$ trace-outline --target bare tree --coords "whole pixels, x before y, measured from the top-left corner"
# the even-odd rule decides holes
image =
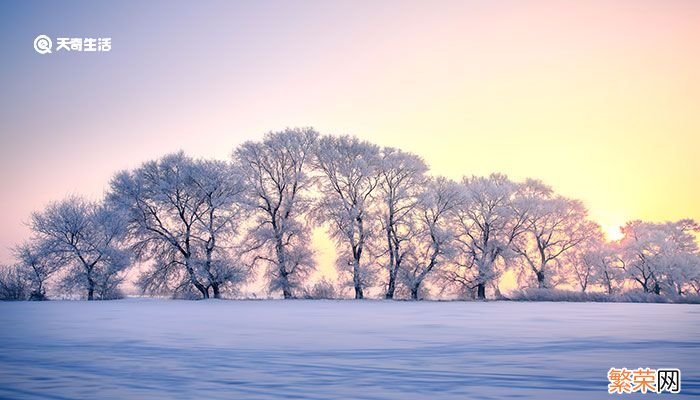
[[[254,262],[261,261],[268,263],[267,275],[270,283],[270,291],[281,290],[285,299],[294,297],[294,293],[301,285],[303,280],[315,267],[312,250],[309,245],[310,239],[310,230],[302,218],[309,207],[308,190],[313,183],[312,179],[306,171],[312,157],[318,135],[313,129],[303,128],[267,134],[262,142],[246,142],[233,153],[234,162],[244,179],[248,204],[254,208],[256,219],[248,233],[245,253],[254,253]]]
[[[434,271],[442,263],[451,259],[456,250],[454,243],[454,227],[451,216],[463,198],[461,188],[454,182],[440,177],[428,181],[425,185],[414,212],[410,214],[413,218],[412,225],[409,230],[415,233],[411,235],[407,235],[410,239],[410,250],[406,265],[399,271],[402,275],[403,280],[410,290],[411,298],[416,301],[419,297],[419,292],[426,277]]]
[[[34,235],[34,240],[37,245],[45,249],[49,249],[55,260],[60,260],[60,267],[68,267],[63,282],[65,288],[85,290],[88,301],[96,298],[105,299],[112,297],[117,286],[121,281],[121,272],[129,266],[130,260],[128,253],[121,248],[120,242],[125,232],[125,225],[121,215],[97,203],[87,201],[79,197],[70,197],[62,201],[50,204],[44,211],[32,214],[30,225]]]
[[[329,223],[331,236],[339,243],[346,246],[339,258],[339,266],[350,266],[356,300],[364,298],[364,289],[369,283],[371,274],[363,259],[371,233],[371,224],[373,220],[371,204],[371,197],[379,183],[380,160],[378,147],[366,141],[361,141],[354,137],[346,136],[335,137],[327,136],[320,139],[316,159],[316,166],[323,176],[319,185],[322,196],[316,207],[316,221]]]
[[[379,179],[377,197],[381,201],[382,227],[386,235],[386,252],[388,256],[388,279],[385,299],[393,299],[396,286],[397,277],[409,249],[405,247],[411,239],[412,231],[411,227],[413,212],[418,203],[418,195],[424,187],[426,180],[424,175],[427,170],[427,166],[421,158],[411,153],[406,153],[394,148],[383,148],[381,154],[380,166],[378,171]]]

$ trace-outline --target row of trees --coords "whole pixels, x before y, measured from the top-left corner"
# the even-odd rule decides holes
[[[637,221],[626,224],[622,241],[605,242],[599,226],[588,219],[583,203],[558,195],[536,179],[516,183],[503,174],[465,178],[460,182],[430,175],[422,158],[395,148],[383,148],[350,136],[321,136],[312,129],[290,129],[266,135],[261,142],[245,142],[233,152],[230,162],[193,159],[180,152],[116,174],[103,201],[96,203],[72,196],[31,215],[32,240],[16,248],[17,265],[5,269],[0,279],[0,290],[37,299],[45,298],[47,281],[57,281],[59,291],[81,290],[89,300],[113,298],[129,267],[139,269],[138,286],[150,294],[219,298],[224,292],[232,293],[263,267],[269,291],[290,298],[300,296],[316,266],[310,230],[323,226],[337,244],[337,269],[342,280],[360,300],[370,287],[380,287],[387,300],[399,296],[417,299],[428,285],[481,299],[500,295],[498,283],[509,270],[521,287],[578,287],[584,292],[595,286],[612,294],[636,287],[648,293],[682,295],[700,291],[700,258],[695,237],[700,228],[692,220],[655,224]]]

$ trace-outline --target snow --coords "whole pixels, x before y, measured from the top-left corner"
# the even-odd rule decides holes
[[[608,398],[606,373],[610,367],[680,368],[682,372],[682,393],[662,397],[680,399],[700,396],[700,306],[668,304],[462,302],[322,301],[186,301],[139,299],[98,302],[66,301],[0,303],[0,398],[26,399],[201,398],[211,399],[256,398],[471,399],[530,398],[574,399]],[[636,394],[624,398],[657,398],[656,394]]]

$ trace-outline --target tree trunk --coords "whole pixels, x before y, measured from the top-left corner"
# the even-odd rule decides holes
[[[482,260],[477,264],[478,268],[477,273],[477,300],[486,300],[486,285],[489,280],[486,276],[490,276],[492,264],[486,259],[482,258]]]
[[[389,271],[389,278],[387,290],[385,296],[386,299],[390,299],[393,298],[394,286],[393,268],[394,260],[394,256],[392,243],[391,238],[390,222],[387,224],[386,233],[389,256],[389,263],[388,267]]]
[[[502,299],[503,297],[500,291],[499,285],[497,283],[494,285],[494,289],[495,293],[494,295],[495,299]]]
[[[357,244],[353,243],[352,245],[353,255],[353,279],[355,291],[355,299],[363,299],[364,297],[362,285],[359,274],[360,274],[360,262],[363,250],[364,240],[364,236],[363,219],[359,215],[356,219],[359,238],[359,242]],[[351,240],[354,242],[354,239]]]
[[[282,281],[281,284],[283,292],[283,299],[290,299],[293,297],[291,291],[289,283],[288,273],[286,269],[286,256],[283,242],[282,238],[282,234],[278,232],[276,235],[276,242],[275,246],[277,258],[279,277]]]
[[[87,282],[88,280],[88,291],[87,300],[90,301],[94,300],[94,297],[95,283],[91,276],[91,269],[88,273]]]
[[[411,299],[414,300],[418,300],[418,296],[420,283],[415,283],[411,288]]]
[[[477,285],[477,299],[481,300],[485,300],[486,298],[486,291],[485,293],[486,287],[484,283],[480,283],[478,284]]]
[[[212,259],[212,255],[215,245],[215,238],[211,235],[207,242],[206,249],[206,257],[205,270],[207,271],[209,284],[212,288],[214,298],[219,299],[220,295],[219,283],[215,282],[215,278],[213,276],[211,272]],[[214,219],[211,211],[210,214],[210,222]],[[214,229],[210,226],[209,225],[210,232]],[[208,293],[208,286],[207,288],[207,295]]]
[[[390,279],[387,291],[385,295],[386,300],[387,299],[393,299],[395,290],[395,277],[394,275],[390,273]]]
[[[202,296],[202,299],[207,299],[209,298],[209,294],[208,290],[205,286],[200,283],[195,281],[193,284],[198,291],[199,291]]]
[[[608,273],[606,271],[605,274],[605,281],[608,295],[612,295],[612,291],[613,292],[611,280]]]
[[[191,282],[200,293],[203,299],[208,299],[209,297],[208,288],[201,284],[197,278],[195,272],[191,266],[190,261],[191,253],[189,253],[189,240],[188,238],[186,244],[188,251],[183,254],[185,258],[185,268],[189,276]]]
[[[363,294],[363,290],[360,284],[355,284],[355,299],[362,299],[364,298]]]
[[[292,299],[293,295],[289,284],[289,280],[287,270],[282,267],[280,267],[280,277],[283,282],[282,286],[283,296],[284,299]]]
[[[643,288],[643,292],[646,293],[651,293],[651,289],[649,287],[649,278],[643,275],[643,280],[638,279],[634,278],[641,284]]]
[[[361,250],[354,250],[353,271],[353,280],[355,292],[355,299],[364,299],[363,293],[362,282],[361,284],[359,273],[360,275],[360,262]]]
[[[545,275],[543,270],[541,270],[536,273],[538,282],[538,288],[543,289],[541,288],[546,288],[545,281]]]

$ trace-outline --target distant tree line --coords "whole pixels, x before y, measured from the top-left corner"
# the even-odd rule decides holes
[[[501,298],[499,283],[508,272],[522,288],[563,288],[619,294],[631,291],[667,296],[697,295],[700,291],[700,256],[696,239],[700,226],[690,219],[663,223],[632,221],[623,226],[621,241],[606,241],[599,226],[588,218],[586,209],[580,201],[563,197],[538,180],[513,181],[503,174],[464,177],[460,182],[430,175],[426,163],[418,156],[392,147],[383,148],[351,136],[322,136],[308,127],[267,134],[261,142],[248,141],[233,151],[230,162],[190,158],[180,151],[115,175],[103,200],[94,202],[75,196],[53,203],[30,217],[31,239],[15,248],[16,264],[0,268],[0,299],[47,299],[47,287],[60,294],[78,293],[87,300],[119,298],[119,287],[132,267],[139,271],[137,285],[147,294],[194,298],[235,296],[237,290],[263,271],[270,294],[291,297],[335,298],[347,287],[356,299],[365,298],[368,288],[380,289],[384,298],[421,298],[449,293],[476,299]],[[309,282],[316,265],[310,230],[323,226],[337,245],[339,282]]]

